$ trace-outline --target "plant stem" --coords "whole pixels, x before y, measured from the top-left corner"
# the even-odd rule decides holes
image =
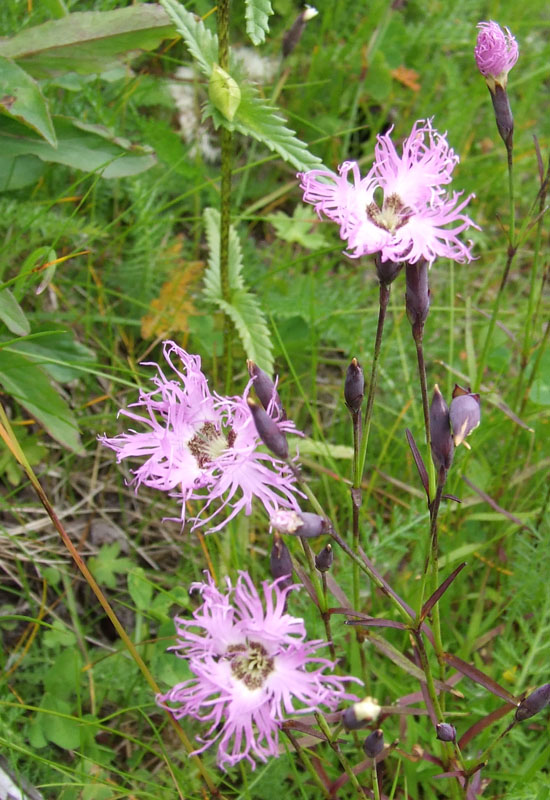
[[[315,717],[321,730],[325,735],[330,746],[335,753],[340,763],[350,780],[357,793],[358,797],[363,798],[363,800],[367,800],[367,796],[363,788],[360,784],[348,760],[341,751],[337,741],[335,741],[332,733],[325,719],[319,712],[315,712]]]
[[[415,342],[417,358],[419,378],[421,390],[423,412],[425,431],[425,438],[427,450],[427,467],[429,482],[429,493],[430,501],[435,496],[436,484],[435,470],[432,458],[431,449],[431,439],[428,392],[427,387],[427,380],[425,362],[423,348],[424,324],[417,326],[413,326],[413,337]]]
[[[323,782],[314,767],[305,749],[302,749],[298,741],[289,728],[285,727],[284,722],[280,729],[287,737],[291,743],[299,759],[316,784],[322,791],[324,796],[328,798],[331,796],[330,790]]]

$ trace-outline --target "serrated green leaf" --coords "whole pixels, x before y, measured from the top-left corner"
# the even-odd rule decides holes
[[[143,51],[154,49],[163,39],[174,36],[174,30],[165,12],[156,4],[136,4],[128,7],[107,11],[88,11],[71,13],[58,20],[53,20],[37,26],[27,28],[11,38],[0,41],[0,55],[14,59],[35,77],[42,78],[69,72],[84,74],[100,73],[121,65],[121,56],[126,56],[125,62]]]
[[[14,62],[0,55],[0,109],[8,116],[18,120],[35,131],[52,146],[56,147],[56,136],[49,110],[48,104],[35,80],[24,70]]]
[[[19,336],[27,336],[30,332],[30,325],[21,307],[11,291],[9,289],[0,290],[0,318],[11,332]]]
[[[202,72],[209,78],[214,65],[218,60],[218,37],[205,27],[202,21],[182,6],[175,0],[160,0],[161,4],[173,22],[177,30],[181,35],[190,52]]]
[[[75,417],[66,402],[52,386],[43,371],[24,355],[5,350],[0,350],[0,383],[9,394],[43,425],[50,435],[64,446],[76,453],[82,454],[82,447]]]
[[[218,210],[211,208],[206,208],[203,214],[209,252],[208,267],[205,273],[205,295],[209,300],[217,302],[222,299],[219,256],[220,250],[220,214]],[[242,251],[238,235],[233,226],[230,226],[229,239],[229,286],[231,290],[244,288],[244,280],[241,274],[243,265]]]
[[[64,164],[73,168],[90,172],[97,171],[105,178],[113,178],[124,177],[140,173],[154,165],[156,159],[149,147],[137,147],[126,140],[116,136],[103,126],[86,124],[79,120],[66,117],[56,116],[54,121],[58,142],[57,148],[53,147],[27,127],[13,119],[5,119],[0,130],[0,146],[3,156],[11,157],[30,154],[37,156],[44,161]]]
[[[267,146],[271,151],[275,151],[287,162],[291,164],[298,170],[305,171],[319,167],[322,163],[320,158],[310,153],[306,144],[297,138],[295,132],[286,126],[286,122],[273,107],[260,97],[259,93],[251,84],[241,84],[241,101],[231,127],[245,136],[252,136]],[[216,124],[223,119],[219,113],[213,116]]]
[[[246,0],[245,19],[246,17],[246,31],[254,45],[258,45],[263,43],[269,30],[269,18],[273,13],[273,9],[269,0]]]
[[[253,361],[270,375],[273,371],[273,349],[269,329],[263,312],[257,298],[246,290],[238,290],[232,293],[230,303],[220,299],[216,303],[232,320],[242,342],[247,358]]]

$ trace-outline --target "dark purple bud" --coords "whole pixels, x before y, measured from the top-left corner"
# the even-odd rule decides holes
[[[374,258],[377,275],[380,282],[386,286],[389,286],[395,279],[403,268],[403,262],[395,262],[390,260],[382,261],[382,260],[379,252],[375,254]]]
[[[334,559],[334,555],[331,544],[329,542],[315,557],[315,565],[317,569],[321,572],[327,572],[331,567]]]
[[[514,122],[507,92],[502,86],[496,83],[493,89],[489,86],[498,131],[507,148],[511,148],[513,139]]]
[[[290,553],[288,549],[280,537],[275,536],[270,558],[270,569],[272,577],[276,579],[285,577],[289,580],[284,581],[284,586],[288,586],[292,581],[292,563]]]
[[[456,741],[456,730],[454,726],[448,723],[438,723],[436,726],[436,735],[438,740],[445,742],[452,742]]]
[[[271,516],[270,521],[271,526],[280,533],[292,534],[306,538],[315,538],[327,532],[328,525],[326,520],[319,515],[309,512],[298,512],[291,510],[279,509]]]
[[[274,382],[267,373],[262,370],[252,361],[248,359],[247,364],[249,374],[253,381],[255,392],[263,407],[272,416],[280,418],[284,418],[284,412],[282,404]]]
[[[298,44],[301,38],[307,22],[318,14],[317,10],[311,7],[306,7],[299,15],[289,30],[284,35],[282,45],[282,50],[283,58],[288,57]]]
[[[363,745],[364,752],[369,757],[374,759],[379,753],[381,753],[384,747],[384,741],[383,732],[381,729],[377,729],[367,737]]]
[[[406,296],[405,294],[407,316],[413,328],[413,332],[420,332],[428,315],[430,303],[430,292],[428,282],[428,263],[422,258],[414,264],[406,264]]]
[[[375,699],[367,696],[364,700],[355,703],[344,710],[342,714],[342,723],[347,730],[355,730],[364,727],[367,723],[375,721],[380,714],[381,708]]]
[[[450,467],[452,463],[454,451],[454,446],[452,437],[450,424],[449,409],[436,383],[430,411],[431,452],[436,466],[446,472]]]
[[[480,423],[481,414],[479,394],[469,393],[463,393],[462,387],[457,386],[456,384],[449,410],[451,425],[455,447],[462,443],[467,447],[470,447],[464,440]]]
[[[284,460],[288,457],[288,446],[285,434],[280,429],[276,421],[268,415],[266,411],[249,398],[247,400],[256,428],[258,434],[263,443],[269,448],[274,455]]]
[[[356,413],[360,410],[364,395],[364,386],[365,384],[363,371],[357,359],[353,358],[347,370],[346,374],[344,390],[344,396],[347,407],[352,413]]]
[[[550,704],[550,682],[534,690],[531,694],[521,701],[515,713],[515,717],[516,721],[520,722],[530,718],[539,712],[548,705]]]
[[[296,532],[297,535],[307,538],[314,538],[326,533],[328,527],[327,520],[319,515],[309,512],[300,512],[300,515],[303,521],[303,526],[299,528]]]

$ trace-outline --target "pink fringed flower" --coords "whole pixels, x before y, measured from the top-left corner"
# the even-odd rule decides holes
[[[229,516],[210,530],[219,530],[242,509],[250,515],[253,496],[259,497],[270,517],[279,507],[296,509],[294,478],[291,470],[284,462],[258,450],[260,442],[246,399],[248,388],[242,397],[222,397],[210,391],[201,367],[200,357],[188,354],[173,342],[166,341],[163,348],[164,358],[174,375],[168,378],[157,364],[158,374],[152,380],[156,388],[150,392],[140,390],[139,400],[119,413],[141,424],[146,430],[139,432],[132,429],[112,438],[100,437],[101,442],[115,451],[119,463],[128,458],[145,459],[141,466],[133,470],[136,489],[142,484],[170,493],[181,500],[181,520],[185,521],[185,505],[188,500],[206,500],[205,508],[216,502],[216,509],[204,519],[193,518],[193,527],[209,523],[227,506],[230,510]],[[287,432],[297,432],[290,421],[277,421],[279,428]],[[141,407],[143,414],[129,409]],[[171,359],[175,356],[179,366]]]
[[[278,756],[278,736],[281,723],[288,714],[312,712],[324,706],[332,710],[344,699],[357,699],[345,691],[345,683],[354,679],[331,675],[335,663],[313,654],[325,643],[321,641],[306,641],[304,621],[285,612],[286,598],[293,587],[283,588],[281,581],[263,582],[261,596],[246,572],[241,572],[234,588],[228,578],[226,594],[217,589],[210,576],[207,583],[193,584],[202,593],[203,603],[194,613],[192,620],[175,618],[178,642],[172,649],[187,662],[195,677],[176,685],[166,694],[157,696],[157,704],[169,710],[177,720],[187,715],[211,725],[199,740],[202,746],[195,752],[201,752],[217,742],[217,763],[224,769],[246,758],[255,768],[255,758],[263,761]],[[296,710],[295,702],[303,706]]]
[[[414,125],[410,135],[403,143],[400,157],[388,133],[377,137],[374,165],[366,176],[361,177],[357,162],[346,162],[339,167],[340,174],[319,170],[299,174],[305,202],[312,203],[318,214],[339,223],[341,238],[347,241],[350,256],[355,258],[378,252],[383,261],[416,263],[422,257],[431,264],[438,257],[450,258],[459,262],[471,261],[470,246],[460,242],[459,235],[471,226],[477,227],[463,212],[473,195],[460,200],[461,193],[448,194],[443,187],[452,181],[452,172],[460,159],[449,146],[445,136],[432,129],[431,120],[419,120]],[[446,227],[458,222],[453,229]],[[352,182],[347,179],[351,172]]]
[[[499,24],[493,21],[481,22],[477,25],[479,31],[474,51],[476,62],[479,70],[493,88],[496,82],[504,88],[506,86],[508,73],[518,60],[519,52],[517,41],[508,28],[502,29]]]

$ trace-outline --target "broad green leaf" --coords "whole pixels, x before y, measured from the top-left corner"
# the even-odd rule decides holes
[[[232,293],[230,303],[223,300],[218,300],[217,304],[232,320],[242,342],[246,357],[254,362],[269,374],[273,373],[273,348],[270,335],[265,316],[256,297],[245,290],[237,290]]]
[[[257,46],[263,43],[269,30],[269,18],[273,13],[273,9],[269,0],[246,0],[245,19],[246,17],[246,30],[253,44]]]
[[[47,712],[49,709],[57,714],[41,713],[39,717],[41,730],[44,736],[59,747],[68,750],[74,750],[80,746],[80,725],[77,719],[69,718],[71,711],[71,705],[65,700],[59,698],[50,693],[45,693],[40,704],[40,708]]]
[[[43,96],[37,83],[27,72],[11,60],[0,56],[0,111],[11,117],[20,121],[37,132],[52,146],[56,147],[56,137],[47,102]]]
[[[153,584],[147,578],[142,567],[136,567],[129,573],[127,581],[130,595],[137,609],[141,611],[147,610],[150,608],[153,595]]]
[[[0,290],[0,318],[11,332],[19,336],[24,336],[30,334],[30,325],[20,305],[12,293],[9,289]]]
[[[0,350],[0,383],[6,392],[25,408],[47,431],[55,439],[62,445],[79,454],[83,453],[76,421],[71,410],[65,401],[51,385],[45,373],[28,358],[21,354],[5,350]]]
[[[219,256],[220,250],[220,213],[216,209],[206,208],[203,213],[209,252],[208,267],[205,273],[205,295],[210,300],[217,301],[222,299]],[[242,252],[239,237],[233,226],[230,226],[229,241],[229,289],[244,289],[244,280],[241,274],[243,265]]]
[[[35,156],[27,155],[29,156],[5,157],[0,152],[0,191],[17,190],[36,183],[42,175],[45,168],[43,162]]]
[[[328,241],[320,231],[312,231],[313,224],[317,218],[310,208],[303,205],[297,205],[294,210],[292,218],[283,212],[278,212],[268,217],[268,221],[273,225],[277,233],[278,237],[290,243],[298,243],[307,249],[314,250],[323,248],[328,246]]]
[[[176,0],[160,0],[161,4],[179,32],[201,71],[208,77],[218,60],[218,37],[210,31],[198,17],[187,10]]]
[[[116,136],[103,126],[86,124],[72,118],[56,116],[54,122],[59,146],[54,148],[27,127],[12,119],[6,119],[0,131],[0,151],[3,156],[12,157],[31,154],[39,157],[42,161],[60,163],[73,168],[90,172],[99,172],[105,178],[119,178],[137,174],[150,168],[155,162],[155,158],[150,148],[133,146],[129,141]]]
[[[15,60],[35,77],[42,78],[69,72],[84,74],[100,73],[119,66],[123,55],[126,61],[144,51],[154,49],[163,39],[174,37],[175,31],[163,9],[158,4],[140,4],[109,11],[89,11],[72,13],[60,19],[24,30],[12,38],[0,41],[0,55]]]
[[[321,163],[321,159],[309,152],[307,145],[297,138],[295,132],[286,126],[285,121],[276,109],[266,102],[252,85],[244,83],[241,86],[241,101],[231,127],[245,136],[252,136],[267,146],[271,151],[275,151],[286,161],[294,166],[297,170],[306,171],[318,167]],[[220,113],[213,113],[214,124],[219,124],[221,119]]]
[[[127,573],[135,567],[134,562],[130,559],[120,555],[120,543],[115,541],[110,544],[103,544],[98,555],[90,557],[89,562],[89,567],[98,583],[113,589],[117,586],[117,574]]]

